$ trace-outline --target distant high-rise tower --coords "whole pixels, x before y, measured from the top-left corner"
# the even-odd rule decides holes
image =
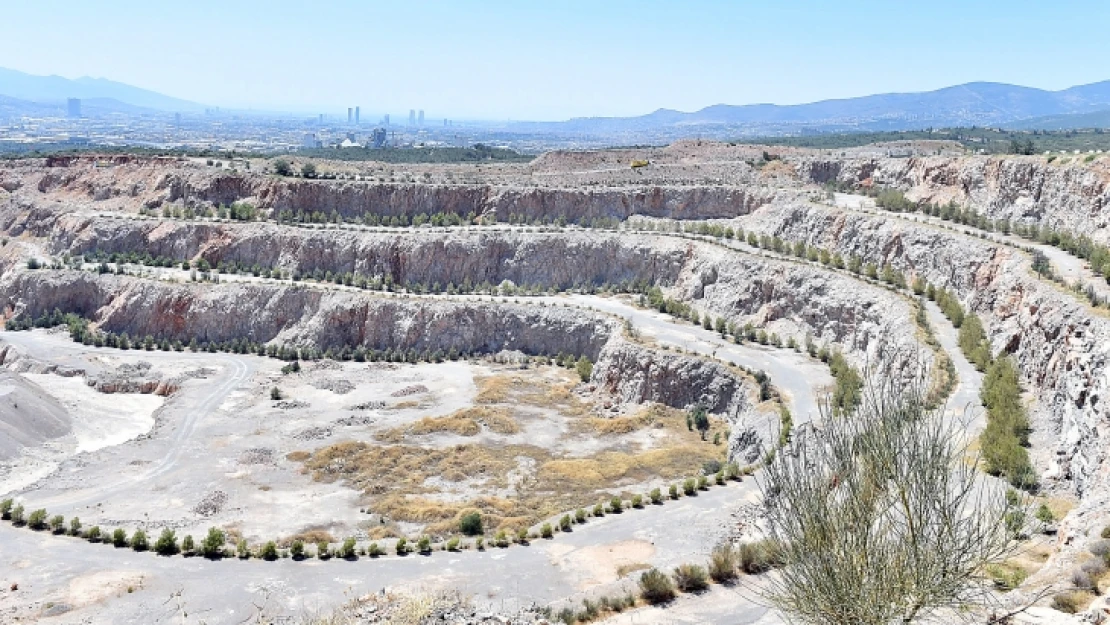
[[[356,105],[354,115],[354,120],[356,125],[360,123],[360,107]]]
[[[424,110],[419,110],[418,115],[418,125],[423,127],[424,123]]]
[[[319,114],[318,121],[318,123],[322,125],[324,122],[324,114]]]
[[[181,114],[179,113],[175,113],[174,116],[175,122],[175,126],[180,127],[181,123]]]
[[[353,108],[348,107],[348,124],[352,123],[353,121]]]
[[[390,124],[390,116],[389,114],[385,114],[382,122],[384,126],[389,126]]]
[[[81,100],[77,98],[69,98],[67,101],[67,114],[69,118],[81,118]]]
[[[409,116],[409,120],[408,122],[409,126],[414,126],[416,123],[416,114],[415,110],[410,110]]]

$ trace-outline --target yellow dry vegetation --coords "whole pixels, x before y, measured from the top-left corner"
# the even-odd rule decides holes
[[[388,523],[372,528],[376,536],[398,531],[397,523],[423,524],[427,533],[442,536],[457,533],[460,516],[466,511],[479,510],[486,531],[513,530],[579,507],[590,507],[619,493],[631,495],[638,485],[656,479],[674,480],[698,475],[706,461],[726,459],[726,446],[711,442],[715,433],[726,433],[726,424],[713,418],[705,441],[697,431],[689,431],[686,412],[654,404],[626,417],[602,418],[591,416],[588,404],[573,392],[578,383],[572,371],[553,367],[521,371],[502,372],[476,379],[478,405],[439,417],[425,417],[411,424],[379,433],[377,443],[347,441],[321,448],[304,461],[305,470],[321,481],[341,480],[368,496],[369,510],[382,515]],[[551,410],[569,417],[571,449],[576,436],[614,435],[609,447],[584,458],[537,445],[472,443],[441,447],[404,444],[406,437],[446,432],[475,437],[483,427],[498,434],[516,434],[522,429],[518,419],[551,414]],[[659,429],[646,449],[640,439],[623,439],[618,436],[646,428]]]
[[[705,462],[712,460],[723,461],[723,446],[699,442],[635,453],[604,452],[589,458],[557,459],[543,464],[540,469],[541,481],[546,488],[556,492],[604,489],[619,484],[640,482],[654,478],[673,479],[697,474]]]
[[[475,381],[478,391],[475,398],[475,402],[480,404],[503,403],[508,400],[513,387],[514,382],[519,382],[523,379],[517,376],[501,374],[494,375],[476,378]]]
[[[300,540],[306,544],[314,544],[320,542],[335,543],[336,539],[331,533],[325,530],[317,528],[312,528],[284,538],[278,541],[279,546],[285,548],[292,544],[296,540]]]
[[[569,416],[579,416],[587,413],[589,407],[572,392],[579,382],[574,372],[560,368],[544,368],[526,372],[500,373],[474,379],[478,390],[475,400],[476,403],[485,405],[511,403],[517,405],[556,409]]]
[[[482,406],[465,408],[445,416],[437,417],[424,417],[410,425],[394,428],[374,435],[379,441],[400,443],[406,435],[419,436],[441,433],[451,433],[461,436],[478,436],[483,426],[496,433],[503,434],[514,434],[519,432],[519,427],[507,408]]]

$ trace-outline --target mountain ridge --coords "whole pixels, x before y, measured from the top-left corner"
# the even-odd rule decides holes
[[[114,100],[129,106],[168,112],[198,112],[206,108],[202,104],[170,96],[154,91],[107,79],[84,76],[76,79],[70,79],[55,75],[43,76],[0,67],[0,94],[10,98],[40,104],[64,103],[67,98],[79,98],[83,100]]]

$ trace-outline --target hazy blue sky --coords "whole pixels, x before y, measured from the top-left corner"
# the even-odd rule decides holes
[[[717,103],[795,103],[892,91],[921,91],[969,81],[985,80],[1056,89],[1110,78],[1105,62],[1110,55],[1110,3],[1105,0],[762,1],[758,2],[613,0],[531,2],[527,0],[395,2],[251,0],[8,0],[3,8],[0,65],[31,73],[105,77],[211,105],[344,113],[347,105],[360,105],[366,116],[424,108],[430,118],[561,119],[573,116],[642,114],[658,108],[693,110]]]

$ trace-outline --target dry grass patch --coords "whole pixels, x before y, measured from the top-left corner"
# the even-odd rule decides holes
[[[287,454],[286,457],[287,460],[295,462],[302,462],[306,461],[310,456],[311,458],[311,453],[306,451],[294,451]]]
[[[515,456],[543,454],[541,449],[525,446],[504,446],[460,445],[439,449],[403,445],[377,446],[361,442],[347,441],[328,446],[317,451],[305,464],[316,480],[325,482],[346,479],[351,486],[372,495],[382,495],[395,492],[418,494],[428,490],[422,485],[427,478],[437,476],[453,483],[470,479],[492,480],[495,485],[503,483],[505,474],[516,467]]]
[[[372,496],[370,510],[395,521],[426,524],[428,533],[446,535],[457,532],[459,516],[463,510],[479,509],[487,529],[510,529],[529,526],[545,518],[581,507],[587,507],[620,492],[620,488],[658,478],[669,480],[697,475],[706,460],[724,460],[725,446],[703,442],[691,435],[694,440],[638,453],[604,452],[591,458],[553,457],[546,449],[525,445],[459,445],[440,450],[405,445],[377,446],[359,442],[339,443],[319,450],[304,465],[319,482],[343,479],[352,487]],[[435,497],[443,491],[426,483],[433,476],[451,482],[474,481],[465,486],[477,494],[463,501],[447,501]],[[539,469],[525,483],[517,484],[511,495],[492,495],[509,487],[509,475],[519,470],[521,458],[531,459]]]
[[[475,379],[478,392],[475,399],[476,403],[485,405],[506,403],[555,409],[569,416],[578,416],[587,414],[589,407],[572,392],[579,383],[573,372],[558,367],[546,367],[517,372],[496,374]]]
[[[278,545],[283,548],[287,547],[297,540],[301,540],[304,544],[315,544],[321,542],[333,543],[337,542],[334,536],[329,532],[321,528],[311,528],[298,533],[284,538],[278,541]]]
[[[390,445],[348,441],[321,448],[305,460],[304,467],[317,481],[345,480],[349,486],[369,496],[370,509],[392,522],[423,524],[427,533],[442,536],[457,533],[460,515],[464,510],[479,510],[487,532],[527,527],[546,518],[607,500],[614,495],[646,494],[635,486],[657,479],[673,480],[698,475],[707,461],[724,461],[727,447],[708,442],[687,426],[687,413],[660,405],[648,406],[632,416],[607,419],[584,416],[570,420],[573,436],[562,441],[572,445],[583,436],[626,434],[649,427],[659,429],[646,450],[633,441],[612,438],[608,448],[587,457],[565,455],[537,445],[478,443],[438,447],[403,444],[403,438],[444,432],[475,437],[485,428],[497,434],[516,434],[522,430],[514,416],[518,412],[587,415],[589,406],[573,393],[577,384],[572,372],[550,367],[496,374],[476,379],[478,405],[440,417],[430,417],[378,434],[378,439]],[[727,430],[725,423],[713,418],[706,440]]]
[[[635,563],[623,564],[617,567],[616,572],[618,578],[622,578],[631,573],[652,568],[650,564],[639,562]]]
[[[724,461],[724,447],[703,443],[698,443],[651,450],[639,453],[605,452],[591,458],[559,459],[550,461],[542,465],[539,471],[540,480],[544,488],[557,492],[579,492],[583,489],[603,489],[622,484],[642,482],[655,478],[672,479],[698,474],[704,463],[710,460]]]
[[[476,378],[475,383],[478,391],[474,401],[480,404],[503,403],[508,400],[514,384],[523,380],[518,376],[503,374]]]
[[[441,417],[424,417],[410,425],[393,428],[375,435],[376,439],[385,442],[396,443],[401,442],[406,435],[421,436],[442,433],[448,433],[470,437],[480,435],[482,425],[498,434],[514,434],[519,432],[519,427],[507,408],[482,406],[465,408]]]

